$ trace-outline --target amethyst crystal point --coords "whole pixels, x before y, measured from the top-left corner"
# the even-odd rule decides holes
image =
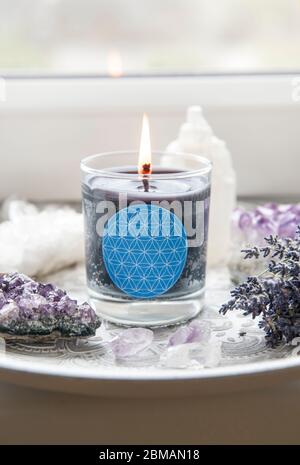
[[[192,343],[196,342],[207,343],[209,339],[211,334],[210,325],[208,322],[195,320],[189,324],[185,326],[181,327],[173,333],[169,340],[168,346],[175,346],[181,344],[185,344]]]
[[[79,305],[76,300],[71,299],[64,291],[51,284],[44,284],[36,282],[24,275],[18,273],[0,274],[0,333],[8,337],[22,337],[26,338],[35,337],[84,337],[94,335],[96,330],[100,325],[100,320],[88,303],[84,303]]]
[[[153,340],[153,331],[149,329],[143,328],[130,328],[121,332],[117,338],[111,342],[111,347],[114,354],[116,358],[125,358],[136,355],[144,350],[150,346]]]

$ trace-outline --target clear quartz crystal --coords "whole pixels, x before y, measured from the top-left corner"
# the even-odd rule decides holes
[[[162,355],[160,361],[162,366],[170,368],[193,368],[205,367],[205,368],[218,366],[221,358],[221,344],[217,341],[211,342],[211,326],[208,321],[194,320],[190,324],[181,327],[170,337],[168,346],[166,350]]]
[[[13,200],[5,203],[2,212],[3,221],[0,225],[0,270],[7,272],[18,271],[30,276],[40,276],[83,261],[84,257],[83,236],[83,224],[82,215],[70,208],[56,207],[48,207],[38,210],[33,204],[18,200]]]
[[[128,357],[133,356],[149,347],[153,340],[153,333],[150,329],[140,328],[131,328],[129,329],[123,330],[117,338],[111,342],[111,347],[113,352],[117,358],[124,358]]]

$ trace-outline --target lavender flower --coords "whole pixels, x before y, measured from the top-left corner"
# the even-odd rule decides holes
[[[282,342],[290,343],[295,338],[300,336],[300,229],[298,225],[294,238],[281,238],[272,235],[265,239],[266,245],[262,247],[255,247],[243,250],[246,259],[265,257],[269,259],[267,270],[256,277],[249,277],[247,281],[236,287],[231,293],[232,299],[221,307],[220,313],[225,314],[230,310],[241,310],[244,315],[252,315],[253,318],[260,317],[259,326],[265,331],[267,345],[274,347]]]

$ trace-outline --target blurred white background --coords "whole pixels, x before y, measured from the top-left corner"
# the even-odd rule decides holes
[[[300,24],[300,0],[292,0],[120,0],[1,0],[0,29],[0,68],[7,73],[29,73],[107,74],[109,67],[116,73],[122,71],[126,74],[224,72],[290,71],[299,68]]]
[[[0,0],[0,88],[7,90],[0,98],[0,199],[15,193],[34,199],[76,200],[80,198],[79,160],[88,154],[111,150],[137,149],[142,113],[148,111],[152,130],[153,148],[161,150],[175,137],[188,105],[200,104],[218,136],[225,139],[232,153],[238,177],[238,194],[249,197],[299,197],[300,141],[299,131],[300,111],[300,0],[35,0]]]

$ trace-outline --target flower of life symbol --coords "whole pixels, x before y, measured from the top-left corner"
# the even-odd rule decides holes
[[[111,217],[105,225],[102,244],[103,259],[108,273],[111,279],[116,286],[131,297],[142,299],[153,298],[163,294],[173,287],[181,275],[186,262],[188,245],[186,230],[178,217],[173,213],[164,208],[155,205],[135,204],[121,210]]]

